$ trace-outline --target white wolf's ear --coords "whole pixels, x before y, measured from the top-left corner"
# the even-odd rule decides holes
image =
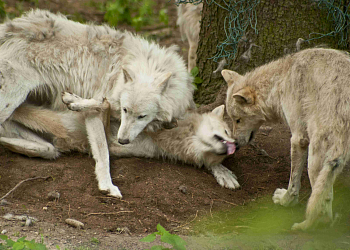
[[[239,91],[231,96],[240,104],[254,104],[255,102],[255,95],[252,89],[248,87],[244,88]]]
[[[172,72],[167,72],[169,73],[165,73],[158,77],[155,81],[157,86],[161,91],[162,93],[166,88],[169,80],[172,75]]]
[[[212,112],[212,113],[217,115],[218,116],[219,116],[222,120],[224,116],[225,105],[223,105],[216,107]]]
[[[124,78],[124,83],[126,83],[130,81],[132,82],[133,80],[129,73],[126,69],[122,68],[124,69],[122,69]]]
[[[234,71],[229,70],[225,69],[226,70],[222,70],[221,73],[226,82],[227,82],[228,86],[230,86],[235,83],[243,79],[244,77],[236,72]]]

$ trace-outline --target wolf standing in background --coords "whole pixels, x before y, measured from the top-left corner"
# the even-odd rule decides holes
[[[110,105],[105,98],[102,102],[92,99],[83,99],[73,94],[65,93],[62,99],[67,104],[70,109],[80,110],[82,112],[62,111],[56,111],[32,105],[25,104],[15,110],[12,116],[12,121],[18,121],[19,117],[22,124],[28,124],[34,119],[45,125],[45,133],[52,143],[49,145],[59,152],[64,152],[72,150],[78,150],[82,152],[87,152],[88,141],[86,131],[82,125],[88,116],[98,117],[104,125],[107,135],[109,150],[110,154],[119,157],[131,157],[166,158],[171,160],[180,161],[201,167],[203,166],[212,173],[220,185],[230,189],[234,189],[239,187],[236,176],[228,169],[220,164],[224,159],[235,152],[236,147],[235,143],[231,137],[231,133],[223,118],[224,114],[224,105],[219,106],[211,112],[203,114],[199,114],[192,111],[186,113],[183,120],[179,120],[177,127],[170,130],[165,129],[154,132],[142,131],[133,142],[123,146],[117,143],[115,139],[120,125],[120,121],[115,121],[109,122]],[[10,121],[6,121],[3,125],[4,129],[3,134],[10,138],[13,133],[13,128]],[[50,149],[47,148],[39,148],[43,155]],[[33,127],[33,131],[38,131],[38,128]],[[11,150],[16,151],[13,147]]]
[[[178,13],[177,24],[180,28],[180,31],[183,42],[187,39],[189,43],[188,62],[188,73],[196,66],[197,55],[196,54],[198,46],[200,29],[200,23],[202,14],[203,2],[197,5],[186,3],[188,4],[179,4],[178,9]]]
[[[133,141],[143,129],[155,130],[165,124],[170,124],[185,113],[188,108],[194,107],[192,80],[186,69],[184,61],[175,51],[174,47],[164,48],[130,33],[117,31],[107,26],[86,25],[71,21],[62,15],[36,9],[27,13],[21,17],[0,25],[0,137],[0,143],[31,157],[55,158],[60,154],[57,150],[36,134],[12,122],[13,135],[9,138],[1,136],[2,125],[22,103],[39,105],[54,110],[67,110],[66,106],[62,103],[61,92],[66,91],[75,93],[84,98],[93,98],[101,101],[104,96],[111,102],[111,118],[122,121],[117,135],[119,144],[127,144]],[[109,169],[109,154],[103,125],[98,117],[88,116],[84,121],[92,153],[96,163],[96,173],[100,191],[106,191],[112,196],[121,197],[119,189],[112,184]],[[45,125],[34,119],[32,122],[24,124],[28,129],[35,128],[43,130]],[[37,149],[49,147],[49,151],[42,151]]]
[[[320,222],[330,223],[333,219],[332,207],[333,193],[333,183],[348,161],[350,156],[350,58],[347,53],[330,49],[307,49],[262,66],[242,76],[235,72],[223,69],[222,74],[229,86],[227,93],[226,107],[229,115],[233,121],[234,138],[237,139],[238,145],[242,146],[250,142],[263,122],[274,122],[283,121],[289,125],[292,134],[291,141],[291,171],[288,189],[276,189],[273,197],[273,201],[284,206],[290,206],[296,204],[298,200],[302,170],[307,161],[309,177],[312,189],[312,193],[308,201],[305,221],[293,225],[292,229],[306,230]]]

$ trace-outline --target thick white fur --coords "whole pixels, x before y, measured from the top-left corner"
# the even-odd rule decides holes
[[[136,35],[126,32],[117,31],[107,26],[86,25],[71,21],[61,14],[55,14],[42,10],[33,10],[18,18],[0,25],[0,125],[8,119],[17,107],[24,102],[44,105],[52,110],[64,110],[68,108],[61,102],[61,92],[66,91],[75,93],[84,98],[93,98],[100,102],[106,96],[111,104],[111,113],[112,119],[121,119],[122,124],[118,135],[120,140],[124,142],[130,142],[144,129],[156,130],[164,122],[169,122],[182,116],[188,108],[194,107],[192,96],[193,92],[192,80],[186,69],[184,61],[175,51],[173,47],[163,48]],[[91,134],[89,128],[93,126],[103,127],[98,120],[82,120],[86,125],[91,144],[106,141],[102,128],[96,133]],[[109,168],[108,162],[104,161],[99,157],[108,157],[108,151],[94,156],[106,173]],[[115,189],[110,180],[104,191],[108,191],[112,195],[117,192],[110,191]],[[122,108],[126,108],[132,111],[120,116]],[[146,119],[137,119],[141,115],[146,115]],[[98,145],[91,145],[93,149]],[[54,158],[55,154],[48,156]],[[39,121],[36,125],[41,126]],[[93,154],[98,152],[93,150]]]
[[[273,197],[273,201],[284,206],[291,206],[298,202],[300,186],[300,180],[303,168],[307,162],[309,178],[312,188],[312,193],[307,205],[305,222],[294,224],[293,229],[305,230],[315,226],[320,222],[332,222],[333,218],[332,210],[333,190],[333,183],[350,158],[350,66],[350,58],[348,53],[336,50],[319,48],[304,50],[259,67],[243,76],[229,70],[223,70],[222,74],[229,86],[228,88],[226,104],[228,112],[233,121],[233,134],[239,145],[243,146],[251,140],[261,124],[265,122],[285,122],[290,128],[292,134],[291,141],[291,171],[288,189],[276,189]]]
[[[233,142],[229,128],[223,119],[224,109],[223,105],[206,114],[200,114],[189,112],[185,115],[184,120],[178,120],[178,127],[168,130],[164,129],[154,132],[144,131],[132,142],[122,147],[117,141],[116,136],[121,122],[113,121],[109,124],[106,114],[109,110],[109,104],[105,99],[102,103],[92,99],[82,99],[75,95],[67,93],[62,98],[69,105],[74,104],[75,109],[83,112],[61,111],[54,111],[31,105],[23,105],[14,112],[12,119],[5,122],[3,134],[9,142],[3,145],[14,151],[31,156],[48,158],[47,155],[54,149],[56,157],[58,152],[65,152],[71,150],[78,150],[82,152],[87,152],[89,131],[90,128],[95,133],[102,129],[99,124],[103,124],[108,135],[109,141],[107,146],[98,136],[93,144],[89,138],[93,156],[104,161],[96,163],[96,173],[100,190],[108,190],[111,196],[121,197],[121,193],[117,187],[110,189],[110,173],[102,166],[109,165],[109,159],[107,155],[102,155],[108,150],[100,150],[108,146],[110,154],[120,157],[129,157],[133,156],[155,158],[165,158],[176,161],[180,161],[201,167],[204,165],[214,176],[220,185],[227,188],[234,189],[239,187],[236,176],[220,163],[226,158],[227,146],[223,141]],[[38,142],[36,155],[30,154],[27,149],[31,144],[31,139],[22,138],[25,131],[21,131],[16,134],[12,133],[13,126],[8,127],[7,124],[17,122],[27,124],[26,119],[49,125],[43,130],[41,126],[32,126],[30,131],[34,134],[38,131],[48,134],[51,139],[52,144],[47,142]],[[86,119],[90,120],[91,127],[82,128],[79,124]],[[57,123],[49,124],[52,117]],[[215,136],[219,136],[223,139],[219,141]],[[47,143],[51,147],[44,148]],[[21,143],[16,142],[21,137]]]

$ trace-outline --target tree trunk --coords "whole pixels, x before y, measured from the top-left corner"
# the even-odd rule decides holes
[[[307,39],[317,37],[316,35],[308,35],[312,33],[317,33],[326,34],[334,30],[334,22],[326,9],[322,9],[317,5],[323,1],[301,0],[292,1],[288,0],[261,0],[256,7],[257,35],[250,26],[246,31],[246,39],[243,39],[238,43],[236,56],[224,68],[235,70],[241,74],[251,70],[256,67],[282,56],[286,53],[296,52],[296,44],[299,38]],[[206,0],[202,0],[204,4],[203,8],[199,46],[197,52],[197,64],[200,72],[200,76],[204,81],[198,88],[195,94],[195,99],[197,103],[206,104],[213,102],[220,88],[226,85],[219,71],[215,74],[212,72],[216,70],[218,64],[212,58],[217,52],[217,45],[226,39],[224,27],[225,18],[229,13],[215,3],[225,6],[224,0],[215,0],[209,5]],[[312,47],[323,44],[331,48],[342,49],[346,49],[349,43],[344,46],[339,45],[339,35],[335,36],[328,36],[300,44],[301,49]],[[252,46],[250,61],[243,55],[253,43],[261,47]],[[343,6],[347,6],[349,0],[343,1],[337,1]],[[246,5],[253,1],[246,0]]]

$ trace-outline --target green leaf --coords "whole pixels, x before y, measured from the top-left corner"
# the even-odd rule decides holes
[[[162,246],[158,245],[157,245],[156,246],[152,246],[150,250],[164,250],[167,249]]]
[[[199,71],[198,67],[194,67],[193,69],[192,67],[191,74],[194,78],[195,77],[198,75]]]
[[[0,235],[0,239],[5,241],[6,240],[8,239],[8,236],[6,235]]]
[[[25,236],[20,238],[16,241],[19,242],[24,242],[26,237],[27,236]]]
[[[156,233],[151,233],[153,234],[148,235],[145,237],[139,240],[142,242],[153,242],[156,238]]]
[[[161,237],[161,241],[167,243],[171,244],[175,250],[186,250],[185,245],[187,244],[182,238],[177,235],[169,234],[170,235],[165,235]]]
[[[160,235],[162,235],[171,234],[167,231],[166,230],[166,229],[159,224],[157,225],[157,229]]]
[[[201,84],[203,81],[204,80],[199,77],[195,77],[194,82],[194,83],[199,84]]]
[[[12,246],[13,248],[13,250],[19,250],[24,249],[25,246],[23,242],[17,242]]]

